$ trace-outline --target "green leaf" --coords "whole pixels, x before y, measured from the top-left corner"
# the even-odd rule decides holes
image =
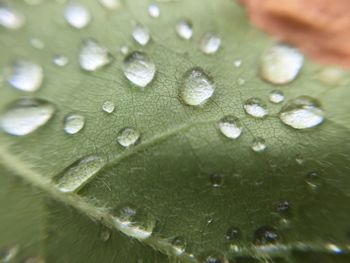
[[[301,73],[295,81],[277,88],[283,91],[287,100],[304,95],[311,96],[321,102],[327,119],[320,126],[299,131],[286,125],[277,117],[282,105],[268,103],[268,94],[277,87],[264,81],[258,76],[260,56],[274,42],[249,24],[243,9],[231,0],[216,0],[159,1],[160,18],[151,18],[146,10],[151,2],[139,0],[125,1],[117,10],[106,10],[96,1],[80,1],[91,11],[92,19],[87,27],[78,30],[68,25],[63,15],[65,5],[60,1],[45,1],[30,6],[29,1],[9,3],[26,17],[25,25],[16,31],[1,27],[0,67],[4,69],[1,80],[0,112],[4,114],[13,102],[24,97],[40,99],[54,104],[55,114],[46,124],[25,136],[12,136],[3,131],[0,135],[1,191],[0,244],[6,257],[10,248],[19,248],[12,262],[20,262],[30,256],[50,262],[189,262],[197,260],[211,262],[255,262],[273,260],[277,262],[349,262],[349,189],[350,123],[348,118],[350,90],[348,73],[344,72],[338,81],[329,83],[324,67],[306,61]],[[185,105],[179,96],[185,72],[195,67],[202,68],[217,86],[213,96],[201,107]],[[130,51],[140,50],[152,60],[156,68],[155,79],[143,90],[134,86],[123,74],[123,55],[118,49],[126,44]],[[40,88],[33,93],[16,90],[7,83],[8,68],[15,59],[25,59],[41,65],[44,71],[44,81]],[[112,58],[109,65],[92,72],[81,70],[78,59],[82,44],[88,39],[93,39],[107,48]],[[243,127],[242,136],[231,141],[220,133],[218,123],[226,114],[238,117]],[[214,32],[223,40],[219,52],[210,55],[204,54],[197,48],[201,35],[210,31]],[[254,96],[266,102],[270,115],[262,120],[245,114],[243,103]],[[117,141],[118,132],[127,127],[133,127],[142,133],[136,145],[124,149]],[[153,40],[145,46],[140,46],[130,37],[134,21],[149,28]],[[82,130],[75,134],[64,133],[64,118],[71,113],[82,115],[86,121]],[[187,41],[176,36],[175,25],[182,18],[189,18],[193,25],[193,38]],[[62,192],[56,185],[63,177],[68,183],[87,174],[92,176],[73,193]],[[261,231],[273,228],[278,235],[278,241],[264,245]],[[252,140],[263,137],[268,148],[260,154],[251,150]],[[136,210],[134,225],[128,225],[120,214],[116,223],[115,216],[122,211],[131,213],[134,206]],[[89,156],[95,156],[94,162],[84,169],[68,170]],[[241,235],[235,240],[228,241],[224,236],[231,227],[239,228]],[[64,55],[70,61],[65,67],[59,67],[52,62],[55,55]],[[100,108],[107,99],[115,104],[115,111],[109,115]],[[276,210],[279,203],[287,200],[291,205],[291,210],[284,214]],[[46,46],[41,49],[33,48],[29,41],[34,38],[41,40]],[[234,60],[242,60],[242,66],[234,67]]]

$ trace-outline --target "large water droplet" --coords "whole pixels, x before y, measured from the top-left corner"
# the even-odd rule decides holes
[[[16,10],[12,8],[5,6],[1,3],[0,4],[0,25],[9,29],[17,29],[21,28],[24,24],[25,23],[25,19],[23,15],[21,14]]]
[[[266,245],[276,243],[280,238],[278,233],[273,227],[267,226],[263,226],[259,228],[254,232],[254,243],[257,245]]]
[[[115,104],[111,101],[107,101],[109,100],[105,101],[102,105],[102,110],[107,113],[111,113],[113,112],[115,108]]]
[[[64,131],[68,134],[75,134],[77,133],[84,127],[85,123],[85,119],[82,115],[74,114],[70,114],[66,116],[64,120]]]
[[[90,13],[87,8],[80,3],[75,1],[69,1],[65,7],[64,12],[64,16],[67,22],[73,27],[79,29],[84,28],[91,21],[91,17]]]
[[[26,135],[31,133],[48,122],[49,119],[53,116],[55,109],[53,104],[41,99],[26,98],[22,98],[17,101],[10,106],[0,117],[1,127],[6,133],[17,136],[21,136]]]
[[[69,61],[68,58],[62,55],[56,55],[55,57],[54,55],[53,62],[54,64],[60,67],[63,67],[68,64]]]
[[[128,204],[129,205],[123,205],[116,208],[112,211],[112,217],[114,222],[119,229],[123,232],[132,237],[139,239],[145,239],[151,236],[156,225],[156,221],[153,215],[146,211]]]
[[[127,148],[136,144],[139,140],[141,135],[139,131],[138,130],[133,128],[128,127],[120,130],[117,136],[117,142],[122,146],[126,148]]]
[[[235,227],[231,227],[227,229],[225,236],[226,240],[232,242],[232,241],[236,241],[240,239],[241,237],[241,232],[239,228]]]
[[[156,18],[160,16],[160,10],[157,4],[151,3],[153,4],[150,4],[148,8],[148,12],[151,17]]]
[[[24,60],[17,60],[13,65],[8,75],[7,80],[11,86],[19,90],[29,92],[33,92],[39,89],[42,83],[44,76],[43,70],[41,66],[32,62]]]
[[[125,57],[122,67],[124,75],[134,84],[142,88],[146,87],[153,79],[155,75],[156,69],[155,65],[152,60],[148,56],[148,55],[142,52],[135,51]]]
[[[297,76],[303,65],[303,55],[295,48],[285,45],[275,45],[268,50],[262,57],[261,62],[261,67],[260,71],[262,78],[271,83],[276,84],[285,84],[290,82],[294,80]]]
[[[241,134],[243,129],[239,119],[237,117],[230,115],[223,117],[219,122],[219,128],[222,134],[228,138],[233,139],[237,139]]]
[[[111,57],[107,49],[96,41],[92,39],[85,40],[79,55],[79,61],[81,68],[87,71],[94,71],[110,63],[111,61]]]
[[[147,28],[144,26],[139,24],[135,24],[132,33],[132,35],[135,41],[139,44],[143,46],[147,45],[149,42],[151,38],[148,28]]]
[[[56,178],[56,185],[58,189],[62,192],[76,192],[89,182],[90,182],[93,177],[100,171],[104,164],[104,163],[100,157],[94,155],[90,155],[82,158],[72,164]]]
[[[199,47],[202,52],[206,54],[212,54],[217,52],[220,47],[221,43],[221,38],[216,35],[215,33],[209,32],[207,33],[206,33],[201,37]]]
[[[212,78],[204,72],[204,70],[198,67],[196,67],[187,71],[184,75],[184,80],[182,85],[180,88],[180,96],[185,103],[189,105],[195,106],[202,105],[210,98],[211,98],[214,92],[215,88]]]
[[[186,249],[186,241],[184,237],[180,236],[176,237],[171,241],[171,243],[172,247],[174,251],[177,255],[180,255],[184,253]]]
[[[270,92],[269,97],[270,102],[277,104],[283,102],[284,100],[284,95],[282,91],[276,90],[274,90]]]
[[[192,27],[192,23],[188,20],[184,19],[185,20],[181,20],[176,24],[175,29],[179,37],[183,39],[188,40],[192,37],[193,33]]]
[[[105,8],[109,10],[114,10],[119,8],[120,6],[121,8],[121,4],[120,0],[98,0],[101,5]]]
[[[265,104],[263,103],[261,99],[257,98],[251,98],[246,101],[243,106],[247,114],[248,114],[256,118],[263,118],[268,115],[268,111]]]
[[[320,105],[318,101],[308,96],[301,96],[289,101],[281,110],[279,116],[282,122],[289,126],[290,126],[296,129],[303,129],[312,128],[317,126],[323,123],[324,119],[324,112]]]
[[[267,147],[266,144],[265,140],[263,138],[259,137],[258,137],[254,139],[251,146],[252,150],[256,152],[261,152],[265,151]]]

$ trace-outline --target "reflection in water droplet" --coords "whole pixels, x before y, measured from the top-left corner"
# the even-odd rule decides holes
[[[12,104],[0,117],[1,129],[7,133],[13,135],[17,136],[21,136],[26,135],[31,133],[48,122],[48,121],[53,115],[55,110],[54,105],[44,100],[31,98],[22,98]]]
[[[19,246],[17,245],[13,245],[5,247],[0,250],[0,262],[5,263],[9,263],[14,262],[14,260],[18,254],[19,250]]]
[[[56,55],[55,57],[54,55],[53,62],[56,66],[63,67],[67,64],[68,64],[69,61],[68,58],[62,55]]]
[[[227,241],[236,241],[240,239],[241,237],[241,232],[239,228],[235,227],[231,227],[229,228],[228,228],[226,232],[225,237]]]
[[[268,115],[268,111],[265,104],[263,103],[261,99],[257,98],[251,98],[246,101],[243,106],[247,114],[248,114],[256,118],[263,118]]]
[[[283,102],[284,100],[284,95],[282,91],[276,90],[274,90],[270,92],[269,97],[270,102],[277,104]]]
[[[266,245],[276,243],[280,238],[278,233],[273,227],[267,226],[263,226],[259,228],[254,232],[254,243],[257,245]]]
[[[283,123],[296,129],[303,129],[312,128],[317,126],[323,123],[324,119],[324,112],[320,105],[318,101],[308,96],[301,96],[289,101],[281,110],[279,117]]]
[[[212,54],[217,52],[221,44],[221,40],[215,33],[209,32],[207,33],[206,33],[201,37],[199,47],[202,52],[206,54]]]
[[[229,115],[222,118],[219,123],[219,128],[222,134],[228,138],[233,139],[237,139],[241,134],[243,129],[239,119],[237,117],[230,115]]]
[[[64,131],[68,134],[75,134],[77,133],[84,127],[85,123],[85,119],[83,116],[76,114],[70,114],[66,116],[64,120]]]
[[[152,3],[154,4],[150,4],[148,8],[148,12],[151,17],[156,18],[160,16],[160,10],[158,6],[159,5]]]
[[[179,37],[183,39],[188,40],[192,37],[193,33],[192,27],[192,23],[188,20],[184,19],[185,20],[181,20],[176,24],[175,29]]]
[[[147,54],[142,52],[135,51],[130,54],[126,56],[123,62],[122,67],[124,75],[134,84],[142,88],[146,87],[153,79],[155,75],[156,69],[155,65],[151,59],[149,58]]]
[[[265,151],[267,147],[266,144],[265,140],[263,138],[259,137],[257,138],[255,138],[252,143],[251,147],[253,151],[257,152],[261,152]]]
[[[120,0],[98,0],[101,5],[105,8],[109,10],[113,10],[118,9],[121,5],[121,4]]]
[[[171,243],[172,245],[172,247],[176,255],[180,255],[184,253],[186,249],[186,241],[183,236],[178,236],[173,239]]]
[[[95,175],[100,171],[104,164],[104,163],[100,157],[93,155],[88,156],[84,157],[77,161],[72,164],[67,168],[55,179],[57,188],[62,192],[68,192],[66,193],[76,192],[89,182],[90,182]]]
[[[76,1],[72,0],[66,4],[64,11],[64,16],[67,22],[73,27],[79,29],[84,28],[91,20],[91,16],[89,11],[80,3]]]
[[[89,39],[85,41],[80,51],[79,57],[79,61],[81,68],[87,71],[94,71],[110,63],[111,61],[111,57],[107,49],[96,41],[92,39]]]
[[[146,211],[128,204],[129,205],[123,205],[116,208],[112,212],[112,218],[118,229],[124,233],[132,237],[139,239],[145,239],[151,236],[156,225],[156,221],[153,215]]]
[[[211,174],[210,177],[210,182],[213,187],[221,187],[223,183],[223,176],[220,174],[219,174],[213,173],[215,174]]]
[[[43,49],[45,47],[45,43],[41,40],[37,38],[31,38],[30,41],[31,46],[34,48],[39,49]]]
[[[25,23],[25,19],[23,15],[21,14],[16,10],[12,8],[5,6],[1,3],[0,4],[0,25],[9,29],[17,29],[21,28],[24,24]]]
[[[107,101],[109,100],[105,101],[102,105],[102,110],[107,113],[112,113],[114,111],[115,107],[114,103],[111,101]]]
[[[134,29],[133,27],[132,35],[135,41],[139,44],[143,46],[147,45],[149,42],[151,38],[148,28],[147,28],[144,26],[139,24],[135,24]]]
[[[184,80],[182,85],[180,88],[180,96],[184,102],[188,105],[196,106],[205,104],[209,98],[211,98],[214,92],[215,88],[212,78],[204,72],[204,70],[198,67],[196,67],[187,71],[184,75]]]
[[[11,72],[8,75],[7,80],[10,85],[15,88],[19,90],[29,92],[33,92],[39,89],[42,83],[44,77],[44,73],[42,67],[32,62],[23,60],[17,60],[12,66]]]
[[[262,57],[261,62],[261,67],[260,71],[262,78],[269,82],[273,84],[286,84],[294,80],[297,76],[303,65],[303,55],[295,48],[285,45],[275,45],[268,50]]]
[[[117,137],[117,142],[122,146],[126,148],[127,148],[136,144],[139,140],[141,135],[139,131],[138,130],[133,128],[127,127],[128,128],[124,128],[119,131]]]

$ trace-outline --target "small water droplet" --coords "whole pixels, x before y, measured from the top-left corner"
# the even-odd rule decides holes
[[[251,98],[245,101],[244,106],[243,106],[247,114],[248,114],[256,118],[263,118],[268,115],[268,111],[265,104],[263,103],[261,99],[257,98]]]
[[[39,49],[43,49],[45,46],[45,44],[41,39],[37,38],[31,38],[30,41],[31,46],[34,48]]]
[[[150,4],[148,8],[148,12],[151,17],[156,18],[160,16],[160,10],[157,4],[151,3],[153,4]]]
[[[213,173],[215,174],[211,174],[210,177],[210,182],[213,187],[221,187],[223,183],[223,176],[220,174],[219,174]]]
[[[132,237],[139,239],[145,239],[151,236],[156,225],[156,221],[153,215],[143,209],[137,208],[134,206],[129,204],[120,206],[119,206],[112,211],[112,217],[114,222],[119,229],[123,232]]]
[[[134,26],[132,33],[132,35],[135,41],[139,44],[143,46],[147,45],[149,42],[151,38],[148,28],[147,28],[144,26],[136,23]]]
[[[13,87],[19,90],[29,92],[33,92],[39,89],[43,81],[44,75],[43,70],[41,66],[32,62],[24,60],[16,60],[9,71],[7,79],[8,83]]]
[[[241,134],[243,130],[242,126],[239,119],[237,117],[230,115],[223,117],[219,122],[219,128],[222,134],[228,138],[233,139],[237,139]]]
[[[103,168],[104,163],[100,157],[94,155],[90,155],[80,159],[72,164],[61,173],[55,180],[57,188],[62,192],[70,193],[78,191],[80,189],[89,182],[90,182],[93,177]]]
[[[284,100],[284,95],[282,91],[276,90],[272,90],[269,95],[269,98],[270,102],[277,104],[283,102]]]
[[[0,25],[9,29],[17,29],[21,28],[24,24],[25,23],[25,19],[23,15],[16,10],[12,8],[5,6],[1,3],[0,4]]]
[[[1,129],[7,133],[11,135],[19,136],[23,136],[31,133],[48,122],[53,115],[55,110],[54,105],[42,99],[26,98],[22,98],[12,104],[0,117]]]
[[[121,7],[121,3],[120,0],[98,0],[101,5],[105,8],[109,10],[115,10]]]
[[[184,81],[180,89],[180,96],[184,102],[188,105],[197,106],[202,105],[207,102],[207,100],[211,98],[214,92],[215,88],[212,78],[204,72],[204,70],[198,67],[196,67],[187,71],[184,75]]]
[[[94,71],[110,63],[111,61],[111,57],[107,49],[96,41],[92,39],[89,39],[85,41],[80,51],[79,57],[79,61],[81,68],[87,71]]]
[[[126,148],[127,148],[136,144],[139,140],[141,135],[139,131],[138,130],[133,128],[127,127],[128,128],[124,128],[119,131],[117,137],[117,142],[122,146]]]
[[[25,263],[45,263],[45,261],[42,257],[38,256],[34,256],[27,258],[22,262]]]
[[[121,53],[125,55],[129,53],[129,49],[127,45],[122,45],[124,46],[121,46],[119,50],[120,50]]]
[[[242,60],[235,60],[234,62],[234,66],[237,68],[241,67],[242,63]]]
[[[71,1],[66,4],[64,11],[64,16],[67,22],[73,27],[79,29],[83,28],[88,25],[91,20],[91,16],[89,10],[84,6],[80,3],[75,1]]]
[[[301,96],[289,101],[281,110],[279,116],[283,123],[296,129],[303,129],[312,128],[317,126],[323,123],[324,119],[324,112],[320,105],[318,101],[308,96]]]
[[[100,239],[103,241],[101,242],[106,242],[110,239],[111,235],[111,230],[106,227],[102,227],[101,231],[100,232]]]
[[[175,29],[179,37],[186,40],[192,39],[191,38],[193,34],[192,25],[191,21],[187,20],[188,19],[185,19],[178,21],[175,27]]]
[[[245,84],[246,80],[244,78],[240,77],[237,79],[237,83],[239,86],[243,86]]]
[[[77,133],[84,127],[85,123],[85,119],[82,115],[76,114],[70,114],[66,116],[64,120],[64,131],[68,134],[75,134]]]
[[[17,245],[12,245],[1,249],[0,252],[0,262],[5,263],[15,262],[13,261],[17,255],[19,251],[19,246]]]
[[[279,44],[273,46],[262,56],[261,63],[261,68],[260,72],[263,79],[273,84],[286,84],[294,80],[297,76],[301,69],[303,65],[303,56],[298,49],[285,45]]]
[[[206,54],[212,54],[217,52],[220,47],[221,43],[221,38],[216,35],[217,34],[210,32],[208,32],[201,36],[199,47],[202,52]]]
[[[240,239],[241,237],[241,232],[239,228],[235,227],[231,227],[229,228],[228,228],[226,232],[225,237],[227,241],[236,241]]]
[[[183,236],[178,236],[173,239],[171,243],[173,249],[176,254],[176,255],[180,255],[184,253],[186,249],[186,241]]]
[[[281,214],[281,215],[285,215],[289,213],[290,213],[291,209],[291,205],[290,202],[286,201],[282,201],[278,203],[276,208],[277,212]]]
[[[55,57],[54,55],[53,62],[54,64],[60,67],[63,67],[68,64],[69,61],[68,58],[62,55],[56,55]]]
[[[204,253],[204,255],[200,256],[200,261],[198,262],[205,263],[228,263],[228,261],[226,257],[220,253],[218,252],[206,252],[208,253]]]
[[[123,72],[126,77],[134,84],[139,87],[143,88],[147,86],[153,79],[155,75],[156,69],[155,65],[151,59],[149,58],[147,54],[142,52],[135,51],[126,56],[122,65]]]
[[[311,172],[309,172],[306,176],[306,183],[314,190],[315,190],[321,185],[320,178],[319,174],[317,172],[313,171]]]
[[[296,159],[295,159],[298,164],[301,165],[303,164],[305,160],[304,161],[304,157],[300,154],[297,154],[296,157]]]
[[[111,101],[107,101],[109,100],[105,101],[102,105],[102,110],[107,113],[112,113],[115,109],[115,104]]]
[[[266,144],[265,140],[263,138],[259,137],[257,138],[255,138],[252,143],[251,147],[253,151],[257,152],[261,152],[265,151],[267,147]]]
[[[278,233],[273,227],[267,226],[263,226],[259,228],[254,232],[254,243],[257,245],[266,245],[276,243],[280,238]]]

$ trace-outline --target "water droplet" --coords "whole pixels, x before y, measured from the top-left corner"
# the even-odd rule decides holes
[[[60,67],[64,67],[69,62],[68,58],[62,55],[56,55],[55,57],[54,55],[53,62],[54,64]]]
[[[101,231],[100,232],[100,239],[104,242],[106,242],[110,239],[111,235],[111,230],[106,227],[102,227]]]
[[[245,84],[246,80],[244,78],[240,77],[237,79],[237,83],[239,86],[243,86]]]
[[[175,29],[179,37],[183,39],[187,40],[191,39],[192,35],[193,35],[192,24],[189,20],[183,19],[185,20],[181,20],[176,24]]]
[[[241,67],[242,63],[242,60],[235,60],[234,62],[234,66],[237,68]]]
[[[184,75],[184,81],[180,89],[180,96],[184,102],[188,105],[196,106],[205,104],[209,98],[211,98],[214,92],[215,88],[212,78],[207,75],[204,70],[198,67],[196,67],[187,71]]]
[[[64,131],[68,134],[75,134],[77,133],[84,127],[85,123],[85,119],[83,116],[76,114],[70,114],[66,116],[64,120]]]
[[[34,48],[39,49],[43,49],[45,47],[45,43],[40,39],[36,38],[31,38],[30,41],[31,46]]]
[[[269,97],[270,102],[277,104],[283,102],[284,100],[284,95],[282,91],[276,90],[274,90],[270,92]]]
[[[223,176],[220,174],[219,174],[213,173],[215,174],[211,174],[210,177],[210,182],[213,187],[221,187],[223,183]]]
[[[107,113],[112,113],[114,111],[115,107],[114,103],[111,101],[107,101],[109,100],[105,101],[102,105],[102,110]]]
[[[84,28],[91,20],[91,16],[89,11],[82,4],[75,1],[70,1],[65,7],[64,12],[64,16],[67,22],[73,27],[79,29]]]
[[[152,60],[148,56],[148,55],[142,52],[134,51],[124,58],[122,67],[124,75],[134,84],[139,87],[143,88],[147,86],[153,79],[155,75],[156,69],[155,65]]]
[[[125,55],[129,53],[129,49],[127,45],[124,45],[120,47],[120,52]]]
[[[66,193],[76,192],[89,182],[90,182],[93,177],[103,168],[104,163],[100,157],[94,155],[90,155],[80,159],[72,164],[61,173],[55,180],[57,188],[62,192],[68,192]]]
[[[320,178],[319,174],[317,172],[313,171],[311,172],[309,172],[306,176],[306,183],[314,190],[315,190],[321,185]]]
[[[12,8],[5,6],[1,3],[0,4],[0,25],[9,29],[17,29],[21,28],[24,24],[25,23],[25,19],[23,15],[21,14],[16,10]]]
[[[263,138],[259,137],[257,138],[255,138],[252,143],[251,147],[253,151],[257,152],[261,152],[265,151],[267,147],[266,144],[265,140]]]
[[[225,236],[226,240],[231,241],[236,241],[241,238],[241,232],[239,228],[235,227],[230,227],[226,232]]]
[[[324,119],[324,113],[318,101],[310,97],[306,96],[301,96],[289,101],[281,110],[279,117],[283,123],[296,129],[303,129],[312,128],[317,126],[323,123]]]
[[[87,71],[94,71],[110,63],[111,61],[111,57],[107,49],[96,41],[92,39],[85,40],[79,55],[79,61],[81,68]]]
[[[19,90],[29,92],[33,92],[39,89],[42,83],[44,77],[44,73],[42,67],[32,62],[24,60],[16,60],[12,66],[11,72],[8,75],[7,80],[10,85],[15,88]]]
[[[278,233],[273,227],[267,226],[262,226],[255,231],[254,236],[254,241],[256,245],[266,245],[276,243],[280,238]]]
[[[139,140],[141,135],[139,131],[138,130],[133,128],[128,127],[120,130],[117,136],[117,140],[120,145],[126,148],[127,148],[136,144]]]
[[[263,79],[273,84],[286,84],[294,80],[297,76],[301,69],[303,65],[303,56],[297,49],[290,46],[284,45],[279,44],[272,47],[262,56],[261,63],[261,68],[260,72]]]
[[[211,32],[207,32],[201,37],[199,47],[202,52],[206,54],[212,54],[217,52],[220,47],[221,43],[221,39],[216,34]]]
[[[139,239],[145,239],[151,236],[156,225],[156,221],[153,215],[142,209],[140,209],[128,204],[129,205],[123,205],[116,208],[112,211],[112,217],[114,222],[119,229],[124,233],[132,237]]]
[[[12,104],[0,117],[1,129],[7,133],[12,135],[19,136],[23,136],[31,133],[48,122],[48,121],[53,115],[55,110],[54,105],[42,99],[26,98],[22,98]]]
[[[19,251],[19,246],[17,245],[12,245],[1,249],[0,252],[0,262],[4,263],[8,263],[13,262]]]
[[[256,118],[263,118],[268,115],[268,111],[265,104],[263,103],[261,99],[257,98],[249,98],[244,104],[244,108],[247,114],[248,114]]]
[[[198,262],[205,263],[228,263],[228,261],[225,256],[220,253],[216,252],[208,252],[201,256],[200,257],[200,261]]]
[[[277,212],[279,212],[281,214],[285,214],[289,213],[291,209],[291,205],[290,202],[286,201],[282,201],[278,203],[276,208]]]
[[[319,77],[321,81],[322,82],[327,85],[336,85],[340,84],[345,74],[345,70],[339,69],[341,68],[331,67],[326,67],[320,72]]]
[[[183,236],[178,236],[173,239],[171,243],[173,249],[176,254],[176,255],[180,255],[184,253],[186,249],[186,241]]]
[[[135,24],[132,33],[132,35],[135,41],[139,44],[143,46],[147,45],[149,42],[151,38],[148,28],[147,28],[144,26],[139,24]]]
[[[160,16],[160,10],[158,6],[159,5],[152,3],[154,4],[150,4],[148,8],[148,12],[151,17],[156,18]]]
[[[98,0],[101,5],[105,8],[109,10],[115,10],[121,7],[121,3],[120,0]]]
[[[229,115],[222,118],[219,123],[219,128],[222,134],[228,138],[233,139],[237,139],[241,134],[243,129],[239,119],[237,117],[230,115]]]
[[[298,164],[301,165],[303,164],[305,160],[304,161],[304,157],[300,154],[297,154],[296,157],[296,159],[295,159]]]

